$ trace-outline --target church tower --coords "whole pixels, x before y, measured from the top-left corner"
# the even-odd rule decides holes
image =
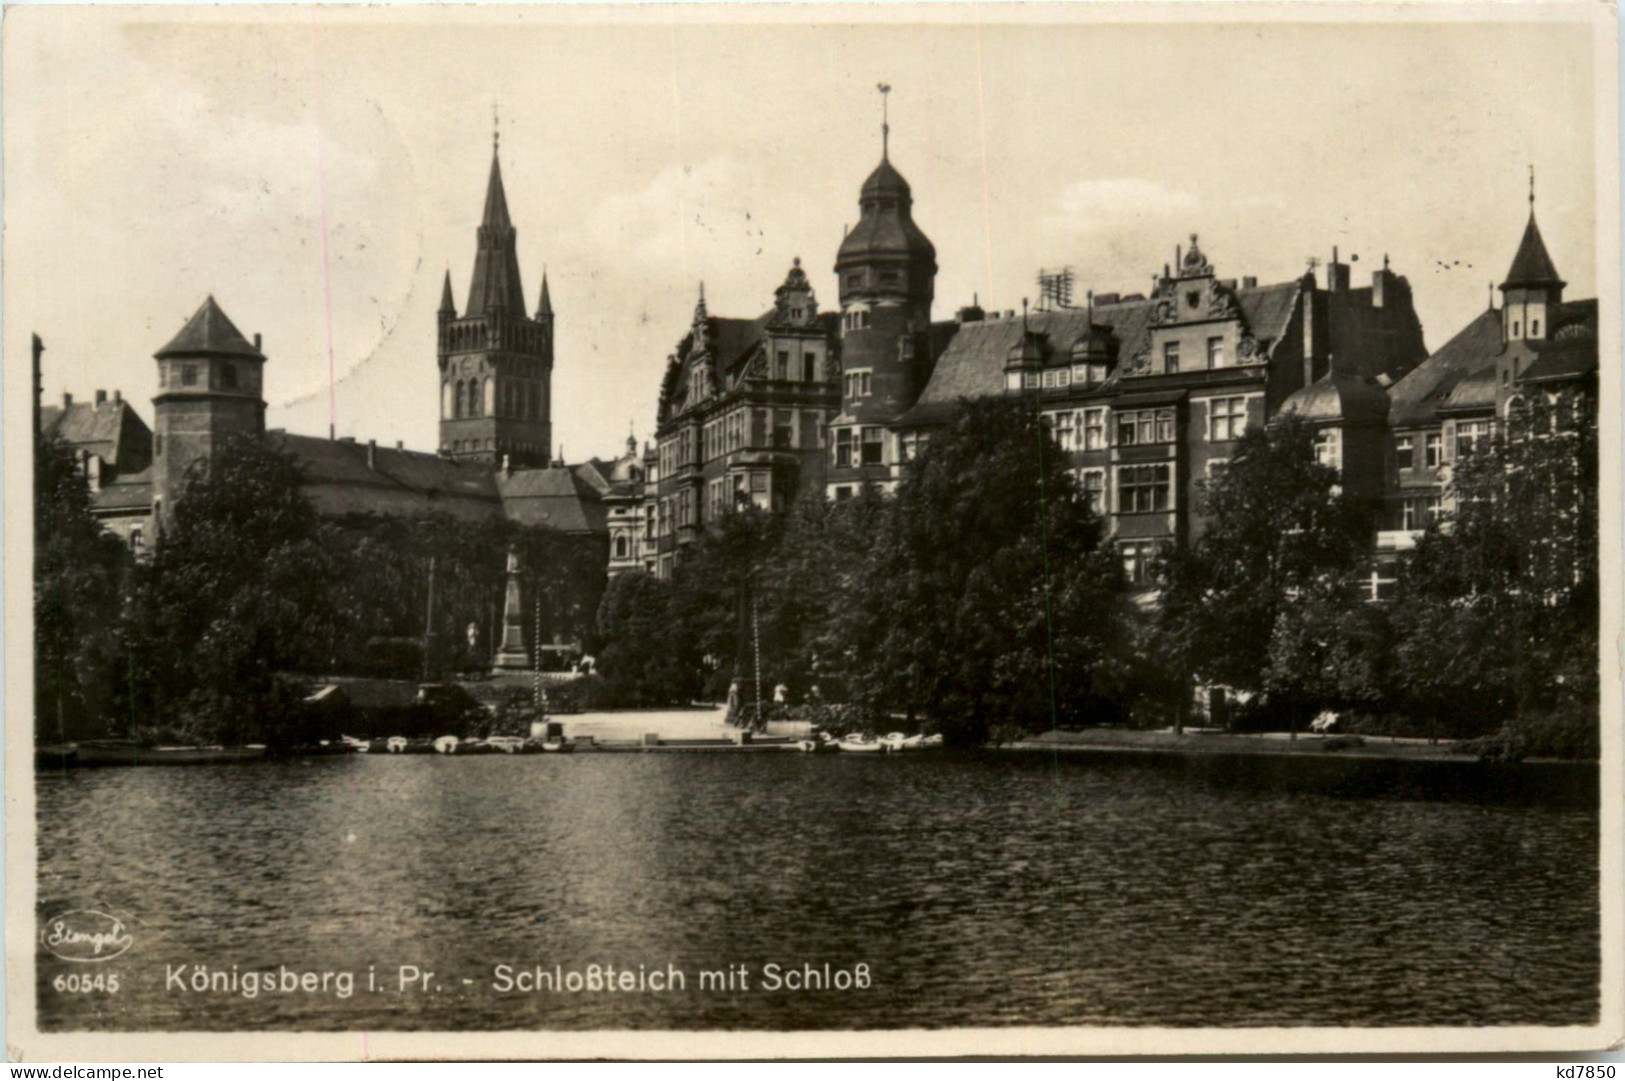
[[[907,410],[921,391],[921,373],[904,346],[914,333],[928,330],[937,268],[934,245],[912,219],[912,194],[908,183],[889,160],[889,121],[883,121],[882,160],[860,188],[860,219],[842,240],[835,265],[842,318],[842,360],[848,389],[842,414],[861,420],[889,420]]]
[[[188,468],[199,459],[212,457],[232,435],[263,433],[266,404],[262,398],[264,358],[258,333],[252,344],[238,331],[211,295],[169,343],[154,355],[159,367],[159,392],[154,398],[154,517],[161,528],[169,521],[176,500],[183,494]]]
[[[438,316],[438,357],[441,413],[439,450],[458,460],[541,467],[548,464],[552,436],[550,420],[554,333],[553,312],[545,271],[534,318],[526,314],[516,247],[516,232],[509,215],[498,154],[494,148],[482,221],[477,231],[477,247],[466,307],[459,317],[448,270]]]

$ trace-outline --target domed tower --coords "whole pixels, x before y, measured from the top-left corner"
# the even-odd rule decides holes
[[[154,355],[159,367],[159,392],[154,398],[154,515],[161,527],[168,522],[177,498],[183,493],[188,468],[199,459],[212,457],[231,436],[264,432],[263,367],[265,360],[257,333],[252,344],[236,329],[211,294],[176,336]]]
[[[911,407],[921,388],[921,375],[903,345],[908,335],[928,329],[937,268],[935,247],[912,218],[912,193],[906,180],[889,160],[889,123],[883,120],[882,159],[860,190],[860,219],[841,242],[835,266],[841,312],[843,367],[848,391],[843,412],[861,420],[891,419]]]

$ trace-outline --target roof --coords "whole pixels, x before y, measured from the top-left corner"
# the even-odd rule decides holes
[[[853,259],[874,255],[892,255],[935,261],[935,246],[913,220],[911,214],[911,193],[906,179],[884,158],[864,183],[860,196],[861,217],[858,223],[844,237],[838,251],[837,267]],[[882,206],[882,200],[891,200],[891,206]]]
[[[263,360],[263,355],[245,339],[219,306],[211,294],[172,340],[155,354],[155,358],[203,355],[232,355]]]
[[[1520,287],[1556,285],[1563,284],[1545,246],[1532,210],[1518,249],[1502,286],[1502,290]]]
[[[150,513],[153,497],[153,485],[150,467],[137,473],[118,476],[90,493],[92,509],[97,513],[106,514]]]
[[[495,473],[495,482],[507,517],[523,525],[542,525],[570,534],[597,533],[606,531],[606,513],[602,503],[600,490],[582,476],[582,467],[550,468]]]
[[[76,449],[88,451],[115,465],[119,463],[120,438],[128,422],[144,430],[146,426],[128,402],[112,400],[98,403],[78,402],[66,407],[48,406],[40,410],[41,433],[55,436]]]
[[[521,317],[526,313],[515,245],[516,233],[509,216],[498,156],[493,154],[483,217],[465,317],[480,316],[493,306],[503,305],[510,315]]]
[[[1595,373],[1599,364],[1599,352],[1597,332],[1597,300],[1590,299],[1563,303],[1552,320],[1552,336],[1537,345],[1537,357],[1520,375],[1520,381],[1534,382],[1571,379]]]
[[[306,492],[321,512],[328,514],[371,514],[413,516],[443,513],[462,518],[475,519],[499,515],[503,508],[490,465],[459,462],[432,454],[317,437],[280,434],[273,436],[280,448],[292,456],[303,474]]]
[[[1430,423],[1434,419],[1435,410],[1445,404],[1459,383],[1487,366],[1493,371],[1495,359],[1503,348],[1501,313],[1494,309],[1485,309],[1444,345],[1389,388],[1389,423],[1396,427]]]
[[[1283,403],[1277,415],[1295,417],[1312,422],[1338,420],[1359,423],[1384,424],[1389,410],[1387,393],[1372,380],[1348,372],[1332,371],[1315,382],[1294,392]]]

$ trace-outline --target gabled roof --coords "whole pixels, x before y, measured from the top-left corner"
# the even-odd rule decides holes
[[[211,293],[174,339],[155,354],[155,358],[202,355],[233,355],[262,360],[263,356],[236,328],[218,305]]]
[[[276,433],[272,443],[293,457],[303,476],[305,491],[323,514],[373,514],[411,516],[442,513],[470,520],[500,515],[502,506],[490,465],[460,462],[437,455],[345,441]]]
[[[1521,241],[1505,280],[1500,287],[1504,290],[1519,287],[1542,286],[1559,286],[1563,284],[1549,255],[1537,225],[1532,209]]]
[[[522,524],[544,526],[570,534],[601,533],[607,531],[606,516],[599,490],[581,476],[581,467],[551,468],[495,473],[495,481],[507,518]]]
[[[1396,427],[1426,424],[1435,420],[1435,411],[1446,404],[1459,383],[1486,367],[1493,373],[1496,358],[1503,348],[1501,312],[1494,309],[1485,309],[1444,345],[1389,389],[1389,423]]]

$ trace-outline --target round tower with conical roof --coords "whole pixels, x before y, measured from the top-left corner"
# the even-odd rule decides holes
[[[163,525],[184,489],[188,470],[196,461],[214,456],[228,438],[240,434],[258,434],[264,432],[263,367],[265,361],[258,333],[252,343],[239,332],[211,295],[169,343],[155,354],[159,369],[159,392],[154,398],[154,517]]]

